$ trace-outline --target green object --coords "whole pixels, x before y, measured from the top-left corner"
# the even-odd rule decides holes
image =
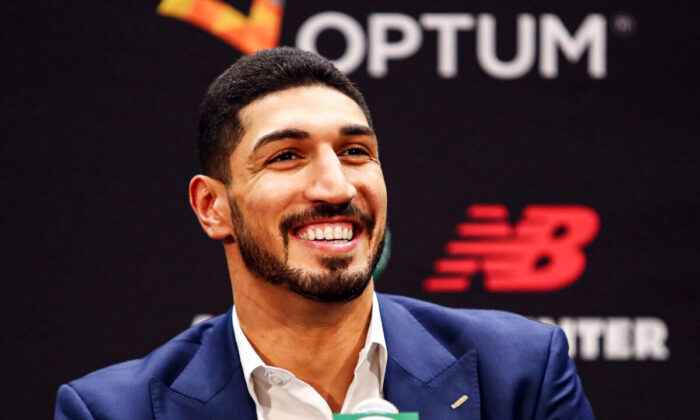
[[[391,414],[333,414],[333,420],[353,420],[357,419],[374,420],[392,419],[399,420],[419,420],[418,413],[414,412],[405,412],[407,413]]]
[[[373,273],[374,280],[376,281],[383,273],[385,269],[391,255],[391,234],[387,223],[386,230],[384,248],[383,252]]]

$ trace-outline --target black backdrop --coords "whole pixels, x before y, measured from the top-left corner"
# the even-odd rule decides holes
[[[365,94],[374,116],[389,193],[389,225],[392,233],[391,256],[378,282],[379,291],[409,295],[456,307],[498,308],[561,322],[580,351],[575,358],[587,394],[599,419],[695,418],[698,368],[693,356],[697,348],[698,249],[697,44],[699,20],[687,3],[613,1],[547,4],[517,1],[289,2],[285,5],[280,45],[295,45],[298,32],[311,18],[330,10],[346,14],[368,35],[368,18],[386,12],[415,22],[423,37],[419,47],[405,58],[389,60],[387,74],[378,78],[369,73],[366,58],[349,74]],[[2,18],[2,178],[4,186],[2,290],[3,374],[1,418],[45,418],[51,415],[58,385],[103,366],[143,355],[188,326],[195,314],[224,312],[232,305],[222,246],[205,238],[187,204],[186,183],[198,169],[193,141],[199,102],[209,82],[242,54],[237,49],[196,26],[155,13],[158,2],[35,2],[4,3]],[[531,205],[584,206],[599,215],[600,231],[585,249],[586,268],[570,285],[556,290],[494,292],[487,287],[490,272],[477,271],[468,290],[437,293],[426,289],[426,279],[438,276],[436,261],[449,257],[445,244],[460,238],[455,227],[467,221],[466,208],[480,203],[503,204],[509,211],[511,224],[521,221],[521,210]],[[605,75],[597,76],[588,70],[592,47],[574,61],[559,52],[557,77],[545,78],[539,70],[543,56],[534,37],[534,62],[513,79],[502,79],[485,71],[476,54],[476,29],[457,33],[457,75],[446,79],[437,72],[437,32],[420,27],[417,19],[425,13],[467,14],[481,26],[484,13],[497,21],[497,54],[505,62],[516,54],[516,23],[519,12],[531,15],[539,33],[544,13],[564,24],[572,38],[586,17],[595,14],[605,23],[590,35],[604,46]],[[331,29],[318,35],[318,50],[332,58],[339,58],[347,48],[341,32]],[[386,42],[400,44],[407,34],[389,30]],[[251,0],[230,0],[231,5],[247,14]],[[364,52],[382,47],[369,40]]]

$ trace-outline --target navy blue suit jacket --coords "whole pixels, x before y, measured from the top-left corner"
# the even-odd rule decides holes
[[[562,330],[505,312],[447,308],[404,297],[378,295],[388,354],[383,396],[403,411],[418,411],[422,420],[472,419],[593,419],[592,409],[585,397],[573,361],[567,356],[568,346]],[[256,420],[255,405],[248,393],[234,338],[230,312],[190,328],[146,357],[105,368],[59,388],[55,419],[211,419]],[[469,396],[466,402],[454,410],[451,405],[463,395]]]

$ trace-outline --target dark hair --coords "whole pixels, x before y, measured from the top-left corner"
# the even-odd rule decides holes
[[[197,146],[203,173],[218,179],[226,183],[230,181],[229,159],[238,144],[243,133],[239,116],[239,111],[254,100],[270,93],[294,87],[309,85],[324,85],[336,89],[355,101],[361,109],[371,127],[372,125],[369,110],[362,95],[353,83],[328,60],[314,53],[290,47],[282,47],[260,51],[253,55],[241,57],[211,84],[202,103],[198,131]]]

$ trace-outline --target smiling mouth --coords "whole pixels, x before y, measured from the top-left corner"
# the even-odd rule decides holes
[[[296,230],[295,236],[300,239],[311,241],[340,244],[349,242],[356,238],[361,230],[351,222],[344,221],[340,222],[323,222],[308,224]]]

